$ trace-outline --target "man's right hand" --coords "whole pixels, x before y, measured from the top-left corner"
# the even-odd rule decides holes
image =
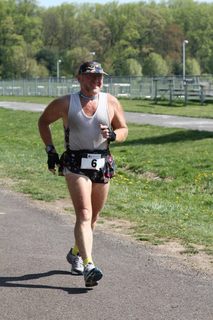
[[[46,146],[46,153],[47,151],[48,160],[47,162],[49,171],[51,171],[54,175],[56,172],[56,166],[59,166],[60,164],[59,156],[55,149],[53,145],[50,145]]]
[[[56,166],[60,166],[58,165],[60,164],[59,157],[58,153],[49,152],[48,155],[48,160],[47,162],[49,171],[51,171],[54,175],[56,172]]]

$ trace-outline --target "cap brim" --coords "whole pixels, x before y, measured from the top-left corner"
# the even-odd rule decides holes
[[[99,74],[108,75],[106,76],[110,75],[105,72],[104,71],[100,72],[82,72],[77,74],[81,75],[86,74],[84,75],[93,74]]]

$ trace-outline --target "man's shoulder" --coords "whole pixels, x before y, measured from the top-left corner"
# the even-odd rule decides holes
[[[106,93],[108,102],[114,104],[115,104],[119,103],[117,98],[111,94],[110,93]]]
[[[62,106],[62,105],[65,106],[68,104],[69,104],[70,98],[70,94],[62,96],[61,96],[57,98],[56,99],[55,101]]]
[[[49,106],[52,110],[57,112],[57,110],[61,112],[59,113],[63,113],[67,111],[69,106],[70,100],[70,95],[63,95],[65,96],[61,96],[56,98],[52,101],[51,102],[49,105]]]

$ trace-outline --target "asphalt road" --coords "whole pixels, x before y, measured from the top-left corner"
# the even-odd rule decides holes
[[[134,113],[126,112],[125,114],[128,122],[131,123],[147,124],[166,127],[170,127],[183,128],[193,130],[208,131],[213,132],[213,119],[195,118],[189,117],[185,117],[166,115],[158,115],[139,113]],[[45,105],[41,104],[25,103],[21,102],[16,102],[0,101],[0,107],[17,110],[27,110],[32,111],[39,112],[44,111]]]
[[[95,234],[94,253],[96,264],[102,268],[104,275],[98,286],[92,289],[85,288],[83,278],[79,276],[71,276],[70,269],[65,257],[73,240],[73,219],[71,215],[65,215],[43,210],[38,207],[25,196],[16,194],[1,188],[0,193],[0,310],[0,320],[92,320],[201,320],[212,320],[213,310],[213,299],[212,276],[193,270],[166,256],[159,256],[150,247],[131,241],[124,237],[112,234],[98,228]]]

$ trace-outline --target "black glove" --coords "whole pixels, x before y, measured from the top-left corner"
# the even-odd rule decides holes
[[[48,159],[47,163],[48,165],[48,169],[51,170],[55,170],[55,166],[57,165],[58,167],[60,163],[59,158],[59,156],[55,149],[56,148],[52,145],[47,145],[45,149],[47,153]]]
[[[56,165],[59,166],[60,162],[59,160],[59,156],[58,153],[54,152],[50,152],[46,155],[48,155],[48,159],[47,163],[48,165],[48,169],[51,170],[51,169],[54,170]]]
[[[115,141],[116,139],[116,134],[113,130],[109,129],[109,136],[108,141],[111,142]]]

